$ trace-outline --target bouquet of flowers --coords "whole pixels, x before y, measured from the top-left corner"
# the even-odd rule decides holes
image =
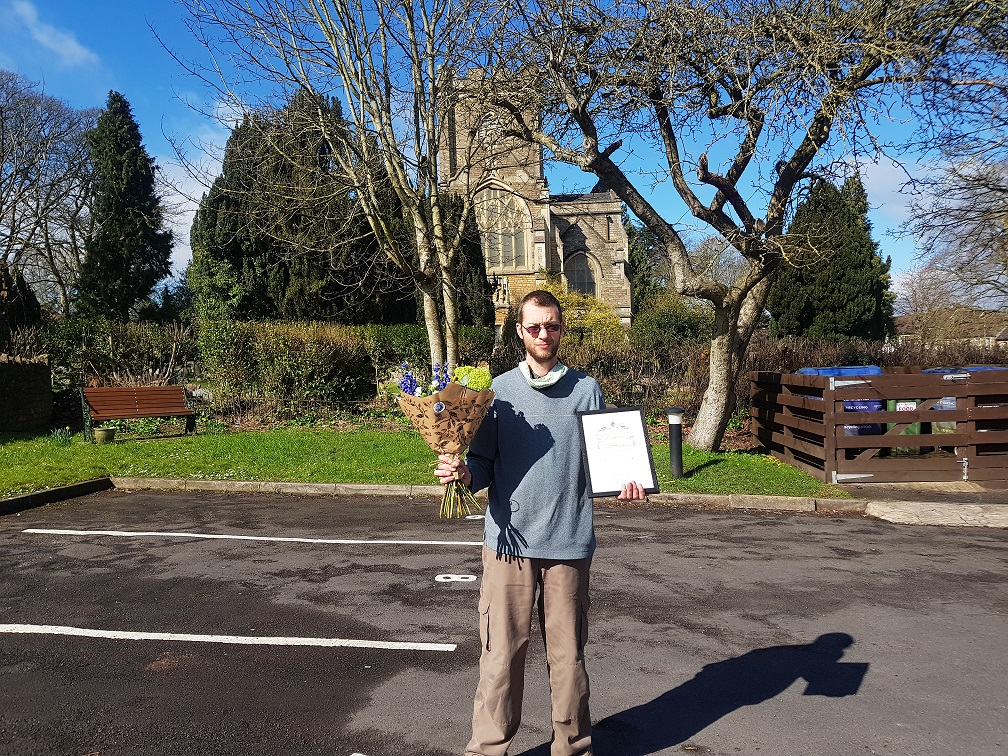
[[[399,383],[402,393],[398,398],[399,405],[433,451],[439,454],[449,454],[459,458],[464,454],[493,401],[494,393],[490,389],[492,378],[488,370],[469,366],[458,366],[449,382],[447,366],[435,365],[429,392],[423,389],[413,372],[404,364],[402,378]],[[470,489],[456,478],[446,485],[440,509],[440,517],[461,517],[481,508]]]

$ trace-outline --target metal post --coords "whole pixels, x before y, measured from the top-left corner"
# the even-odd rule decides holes
[[[670,464],[672,478],[681,478],[683,474],[682,447],[682,422],[685,409],[675,406],[667,408],[666,412],[668,420],[669,436]]]

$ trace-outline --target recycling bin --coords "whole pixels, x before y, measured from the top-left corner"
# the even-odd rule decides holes
[[[872,365],[866,366],[809,367],[799,369],[796,373],[806,375],[816,375],[837,377],[844,376],[852,377],[880,375],[884,372],[880,367]],[[843,400],[844,412],[874,412],[883,410],[882,400],[868,399]],[[860,424],[844,424],[845,435],[880,435],[885,432],[881,423],[864,423]]]
[[[914,399],[887,400],[887,410],[891,412],[910,412],[915,411],[920,404],[920,400]],[[921,447],[917,446],[915,447],[893,447],[890,453],[898,456],[917,455],[921,453]],[[898,434],[904,436],[915,436],[920,434],[920,422],[912,422]],[[897,423],[889,423],[887,429],[892,430]]]

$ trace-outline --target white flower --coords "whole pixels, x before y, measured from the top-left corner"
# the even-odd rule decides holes
[[[418,397],[422,396],[422,389],[419,387],[417,387],[414,392],[414,395]]]

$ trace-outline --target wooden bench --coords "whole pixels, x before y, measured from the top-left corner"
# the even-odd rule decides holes
[[[90,440],[94,441],[93,427],[109,420],[125,420],[143,418],[182,417],[186,419],[185,433],[195,433],[195,413],[187,401],[182,386],[148,386],[137,387],[81,388],[81,396],[85,433]]]

